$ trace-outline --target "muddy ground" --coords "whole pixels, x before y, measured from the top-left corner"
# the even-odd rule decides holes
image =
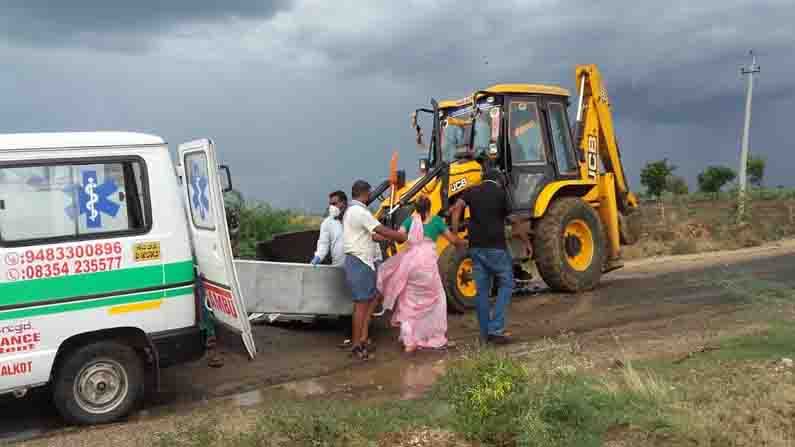
[[[596,361],[607,364],[615,359],[618,348],[626,358],[655,351],[661,355],[680,355],[698,345],[700,340],[728,331],[732,333],[753,330],[753,326],[735,317],[737,297],[718,285],[719,279],[740,274],[763,280],[772,280],[795,288],[795,241],[785,241],[777,244],[741,251],[642,260],[629,263],[625,268],[607,275],[598,290],[580,295],[559,295],[543,291],[529,296],[516,298],[510,307],[509,326],[518,343],[508,348],[519,352],[543,338],[574,338],[574,345],[592,352]],[[230,401],[242,405],[267,399],[266,386],[279,384],[302,395],[343,395],[361,398],[387,393],[409,398],[422,392],[442,370],[438,365],[445,354],[423,353],[412,359],[405,358],[394,341],[394,330],[378,329],[374,334],[378,349],[375,360],[365,365],[358,364],[335,346],[345,337],[345,329],[337,322],[298,326],[255,326],[259,354],[254,362],[232,351],[225,352],[225,367],[211,370],[202,362],[163,371],[163,391],[148,399],[141,413],[132,418],[137,421],[195,406],[212,399],[233,395]],[[0,440],[23,439],[63,429],[43,391],[18,401],[7,398],[0,400]],[[476,341],[477,331],[475,315],[450,315],[450,338],[463,347]]]

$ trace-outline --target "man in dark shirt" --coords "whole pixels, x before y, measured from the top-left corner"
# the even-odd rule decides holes
[[[507,195],[502,185],[500,171],[492,170],[486,173],[483,183],[463,193],[451,209],[453,233],[457,233],[461,216],[467,206],[470,211],[469,234],[469,253],[473,262],[473,274],[477,287],[476,305],[482,343],[506,344],[510,341],[504,330],[505,324],[505,308],[510,301],[513,290],[513,275],[512,260],[507,248],[505,230],[505,223],[510,211]],[[489,296],[490,286],[495,277],[498,284],[498,293],[492,319]]]

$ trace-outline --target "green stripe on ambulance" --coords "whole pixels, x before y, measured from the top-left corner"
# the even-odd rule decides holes
[[[0,283],[0,296],[3,296],[1,306],[30,305],[38,302],[55,301],[75,297],[101,295],[132,290],[138,290],[183,283],[195,280],[192,261],[181,262],[147,267],[128,268],[112,271],[15,282]],[[0,313],[0,318],[4,318],[4,314]]]
[[[22,309],[0,312],[0,321],[34,317],[52,314],[76,311],[142,302],[159,299],[179,297],[193,293],[194,286],[185,286],[172,289],[130,294],[61,304],[39,306]]]

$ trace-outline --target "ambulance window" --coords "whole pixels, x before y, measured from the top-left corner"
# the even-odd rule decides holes
[[[186,181],[190,183],[188,188],[189,196],[189,207],[193,223],[198,228],[210,230],[215,230],[215,223],[210,200],[208,164],[206,153],[201,152],[195,152],[185,154],[185,159]]]
[[[53,164],[19,167],[0,167],[0,242],[30,242],[50,240],[67,240],[97,237],[103,235],[145,231],[149,224],[144,199],[144,171],[139,161],[121,160],[117,162],[82,164]]]

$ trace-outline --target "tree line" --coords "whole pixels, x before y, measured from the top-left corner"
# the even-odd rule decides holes
[[[641,171],[641,183],[646,189],[647,194],[652,197],[659,197],[666,192],[676,195],[684,195],[690,192],[686,181],[680,176],[674,174],[677,167],[666,158],[658,161],[648,162]],[[699,192],[716,194],[737,178],[737,173],[729,167],[718,165],[710,165],[698,174],[697,180]],[[748,159],[746,171],[748,183],[752,186],[762,188],[766,162],[764,158],[751,154]]]

